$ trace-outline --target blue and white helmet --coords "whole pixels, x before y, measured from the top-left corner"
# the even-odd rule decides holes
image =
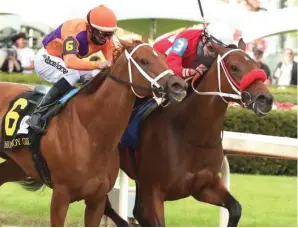
[[[227,23],[220,21],[215,21],[217,22],[213,22],[208,25],[205,31],[205,35],[214,42],[219,44],[225,47],[229,45],[233,45],[234,44],[233,35],[234,31],[233,30]]]

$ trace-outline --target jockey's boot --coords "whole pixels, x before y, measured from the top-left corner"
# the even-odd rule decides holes
[[[48,92],[42,99],[40,103],[39,103],[29,119],[26,122],[31,128],[40,133],[44,132],[44,127],[42,122],[41,120],[42,114],[47,110],[45,107],[54,103],[66,93],[73,88],[68,82],[66,79],[62,78],[54,84],[53,85]]]

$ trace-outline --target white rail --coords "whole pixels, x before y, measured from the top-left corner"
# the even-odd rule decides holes
[[[293,160],[297,159],[298,144],[298,140],[293,138],[270,136],[261,135],[244,133],[238,133],[225,131],[223,139],[223,147],[226,155],[238,155],[242,156],[263,157],[280,158]],[[130,200],[128,205],[128,180],[126,174],[121,170],[118,182],[121,183],[119,188],[114,188],[119,192],[111,192],[109,197],[114,197],[116,193],[118,199],[116,204],[111,198],[113,208],[119,213],[122,218],[127,218],[127,214],[132,215],[131,208],[132,210],[133,205],[129,205],[134,203],[134,200]],[[230,189],[230,170],[228,160],[225,156],[222,167],[221,175],[227,188]],[[220,212],[220,220],[219,222],[221,227],[226,227],[227,225],[229,215],[227,210],[221,207]]]
[[[223,139],[223,146],[226,155],[237,155],[244,156],[263,157],[280,158],[292,160],[296,160],[297,158],[298,140],[292,138],[271,136],[242,133],[229,132],[225,131]],[[227,157],[225,157],[223,163],[221,172],[222,178],[224,182],[227,189],[230,189],[230,172],[229,163]],[[221,207],[220,210],[220,227],[226,227],[228,222],[229,214],[226,209]]]

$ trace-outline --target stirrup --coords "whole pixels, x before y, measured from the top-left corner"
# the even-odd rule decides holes
[[[37,105],[37,106],[33,112],[31,113],[33,114],[37,113],[41,113],[41,114],[48,111],[50,108],[50,107],[54,106],[57,102],[58,101],[55,101],[50,104],[43,105],[41,106]]]
[[[45,127],[39,127],[33,126],[35,127],[31,126],[29,127],[34,131],[39,134],[42,134],[46,132],[45,129]]]

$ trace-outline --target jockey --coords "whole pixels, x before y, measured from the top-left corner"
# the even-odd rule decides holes
[[[198,29],[187,29],[177,34],[171,35],[161,39],[156,42],[153,46],[156,50],[162,53],[166,56],[166,62],[170,69],[172,69],[175,74],[183,78],[191,77],[197,74],[202,75],[211,65],[215,57],[216,57],[214,52],[210,41],[217,43],[225,47],[236,47],[233,43],[233,31],[227,24],[220,22],[216,22],[208,24],[206,30]]]
[[[30,127],[38,131],[42,132],[41,120],[42,108],[54,102],[72,89],[75,84],[80,81],[89,79],[94,76],[102,69],[110,66],[113,58],[112,56],[114,45],[112,38],[117,29],[117,20],[115,15],[112,10],[102,5],[101,5],[90,10],[87,16],[87,20],[83,19],[75,19],[66,21],[55,30],[48,34],[42,41],[43,46],[38,52],[35,59],[35,69],[36,73],[49,82],[54,83],[49,91],[38,105],[36,109],[27,123]],[[104,54],[106,61],[102,62],[98,61],[88,61],[81,59],[100,51]]]

